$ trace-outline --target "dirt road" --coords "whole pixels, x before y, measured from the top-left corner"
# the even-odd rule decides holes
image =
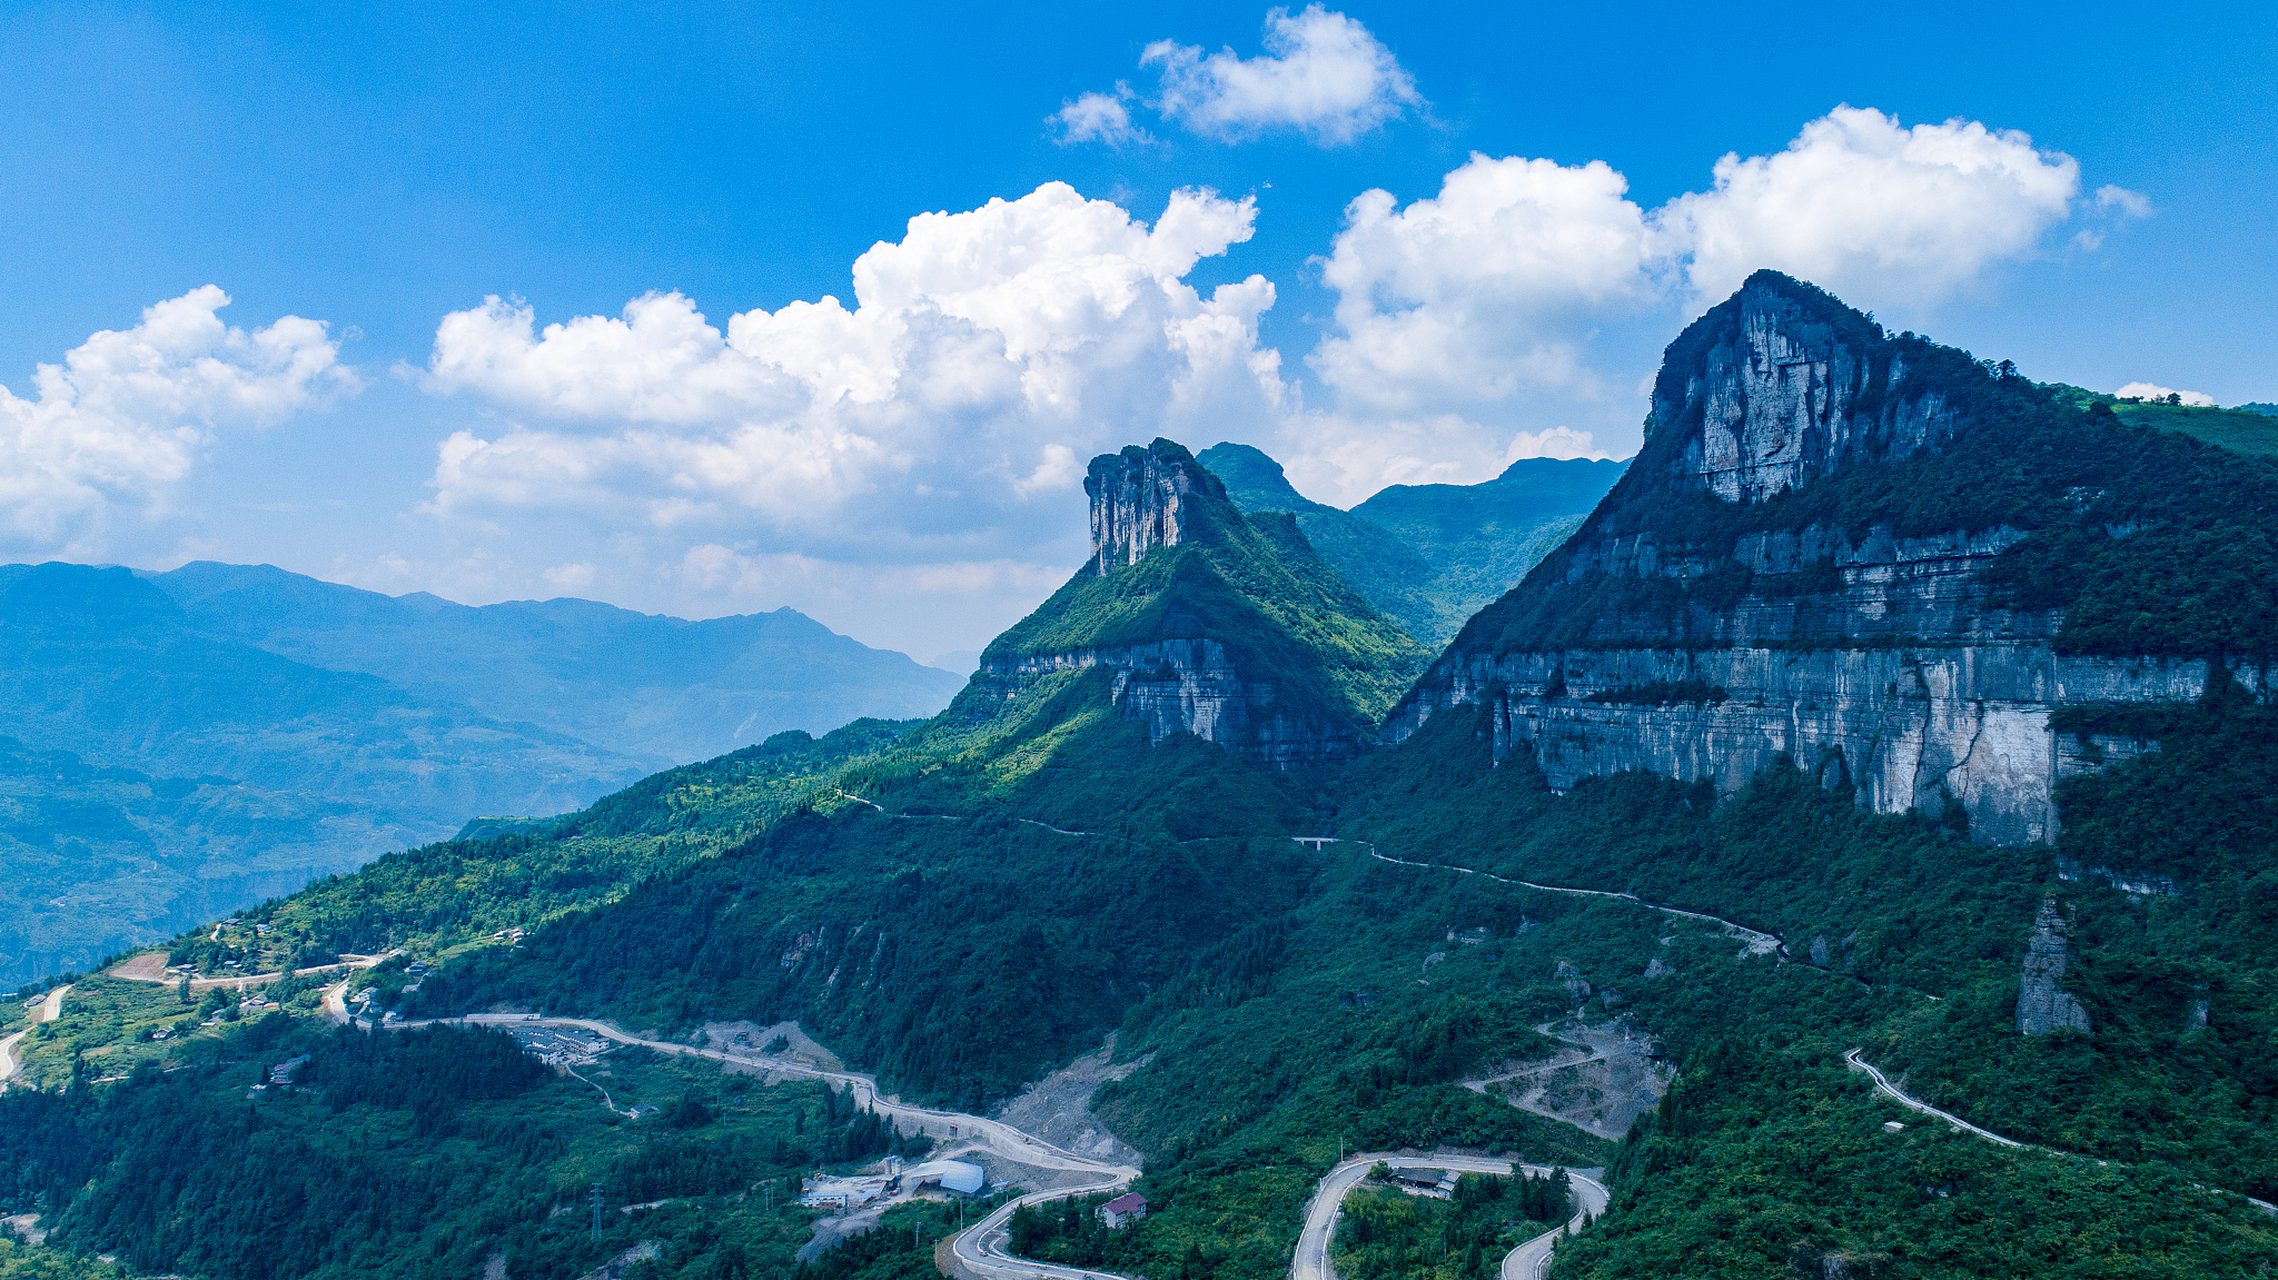
[[[20,1065],[14,1053],[15,1047],[29,1031],[29,1027],[0,1040],[0,1091],[4,1091],[17,1074]],[[34,1011],[32,1021],[34,1025],[55,1020],[60,1017],[63,1000],[71,988],[71,983],[52,989]]]

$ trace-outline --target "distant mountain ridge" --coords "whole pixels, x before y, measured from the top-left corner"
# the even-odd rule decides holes
[[[449,836],[482,814],[556,814],[578,809],[650,772],[796,728],[831,729],[877,710],[902,719],[944,706],[960,678],[854,642],[793,611],[692,623],[572,599],[471,608],[424,595],[391,598],[267,568],[198,563],[165,574],[54,563],[0,566],[0,732],[21,745],[0,750],[0,852],[14,876],[0,894],[0,982],[60,971],[405,847]]]
[[[1426,647],[1444,646],[1473,614],[1516,584],[1530,568],[1569,534],[1622,475],[1627,463],[1615,461],[1525,459],[1514,462],[1496,479],[1469,486],[1442,484],[1388,486],[1348,512],[1305,498],[1290,484],[1280,463],[1253,447],[1228,442],[1203,450],[1197,460],[1225,482],[1228,494],[1244,512],[1289,512],[1315,550],[1357,591]]]
[[[715,756],[793,728],[819,734],[860,718],[904,719],[931,715],[963,684],[961,678],[890,651],[873,650],[788,607],[768,613],[689,621],[573,598],[465,606],[423,593],[392,597],[261,566],[194,563],[146,578],[180,605],[192,625],[316,667],[373,674],[420,694],[464,703],[488,715],[540,725],[634,758],[652,770]]]

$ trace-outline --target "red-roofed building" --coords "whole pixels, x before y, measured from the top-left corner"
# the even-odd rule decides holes
[[[1117,1229],[1129,1222],[1135,1222],[1144,1218],[1147,1212],[1147,1203],[1143,1196],[1136,1193],[1126,1193],[1107,1202],[1099,1208],[1098,1214],[1108,1228]]]

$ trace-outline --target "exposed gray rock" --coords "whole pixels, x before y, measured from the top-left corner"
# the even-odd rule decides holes
[[[1648,980],[1656,980],[1676,973],[1675,968],[1663,962],[1657,955],[1651,959],[1643,975]]]
[[[1823,933],[1815,936],[1810,943],[1811,963],[1822,968],[1830,967],[1831,958],[1828,937]]]
[[[1184,732],[1221,745],[1243,744],[1269,764],[1284,765],[1350,759],[1359,753],[1359,736],[1350,729],[1273,709],[1277,692],[1271,683],[1244,682],[1218,640],[1178,639],[1128,646],[1026,656],[987,663],[978,677],[981,686],[1013,697],[1039,675],[1100,666],[1116,672],[1109,698],[1122,718],[1147,724],[1151,742]]]
[[[1676,637],[1661,614],[1604,614],[1591,622],[1586,644],[1559,651],[1502,650],[1497,627],[1451,645],[1385,722],[1384,737],[1398,742],[1446,707],[1486,707],[1496,756],[1530,755],[1556,791],[1587,777],[1639,770],[1734,790],[1782,757],[1877,813],[1964,811],[1976,839],[1999,844],[2053,843],[2058,831],[2053,789],[2065,777],[2107,768],[2155,744],[2052,733],[2049,712],[2060,702],[2190,701],[2208,687],[2208,662],[2057,654],[2052,642],[2063,622],[2061,610],[2007,607],[1989,593],[1983,571],[2027,534],[2004,526],[1900,537],[1892,528],[1812,524],[1745,535],[1731,549],[1666,541],[1652,530],[1612,533],[1590,522],[1561,550],[1566,582],[1731,574],[1749,584],[1729,606],[1694,608]],[[1753,282],[1736,298],[1738,322],[1716,338],[1695,370],[1666,370],[1657,385],[1651,436],[1616,495],[1647,484],[1681,502],[1702,491],[1731,502],[1760,502],[1848,466],[1940,451],[1962,419],[1937,393],[1910,391],[1904,359],[1870,350],[1801,308],[1790,291]],[[2267,688],[2260,671],[2233,671],[2249,688]],[[1691,690],[1696,700],[1669,700],[1669,690]],[[1531,579],[1519,591],[1557,589]]]
[[[2063,1027],[2086,1033],[2092,1029],[2086,1010],[2061,984],[2068,962],[2068,926],[2054,897],[2043,900],[2023,963],[2016,1026],[2023,1035],[2040,1035]]]
[[[1095,571],[1104,575],[1120,564],[1135,564],[1153,548],[1179,545],[1184,535],[1183,504],[1198,482],[1192,464],[1156,457],[1152,451],[1133,449],[1096,459],[1084,483],[1089,500]]]
[[[1581,977],[1581,971],[1570,962],[1562,959],[1557,962],[1554,968],[1554,977],[1563,980],[1562,984],[1571,996],[1579,1001],[1588,999],[1593,989],[1590,983]]]

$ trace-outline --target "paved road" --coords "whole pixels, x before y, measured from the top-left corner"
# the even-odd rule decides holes
[[[1849,1069],[1865,1073],[1872,1081],[1876,1092],[1894,1100],[1910,1110],[1941,1119],[1954,1128],[2006,1147],[2024,1149],[2031,1145],[1997,1134],[1930,1105],[1900,1090],[1877,1068],[1863,1060],[1861,1048],[1852,1048],[1842,1058]],[[2036,1150],[2049,1150],[2045,1148],[2032,1147]]]
[[[1337,1165],[1319,1183],[1307,1206],[1305,1224],[1292,1261],[1291,1280],[1338,1280],[1329,1259],[1344,1197],[1364,1179],[1372,1165],[1381,1162],[1393,1168],[1426,1168],[1510,1176],[1515,1169],[1510,1161],[1454,1155],[1408,1156],[1385,1153],[1360,1153]],[[1536,1280],[1546,1268],[1559,1230],[1555,1228],[1519,1246],[1506,1256],[1500,1268],[1500,1280]],[[1595,1180],[1568,1171],[1580,1207],[1567,1229],[1579,1229],[1585,1214],[1603,1213],[1608,1198],[1604,1187]],[[1525,1165],[1526,1172],[1546,1177],[1554,1171],[1549,1166]]]
[[[979,1116],[911,1105],[880,1093],[873,1077],[866,1074],[822,1069],[800,1060],[757,1053],[737,1053],[635,1037],[599,1021],[511,1014],[478,1014],[448,1021],[472,1025],[562,1027],[577,1028],[622,1044],[641,1046],[662,1053],[687,1055],[750,1066],[783,1075],[817,1079],[852,1088],[856,1102],[940,1140],[975,1140],[1007,1160],[1040,1168],[1096,1173],[1126,1181],[1138,1177],[1139,1170],[1088,1158],[1052,1145],[1003,1122]],[[428,1024],[400,1022],[399,1029]]]
[[[1092,1159],[1059,1148],[1004,1122],[975,1115],[910,1105],[880,1093],[873,1077],[860,1073],[827,1070],[797,1059],[759,1053],[738,1053],[641,1038],[594,1020],[511,1014],[480,1014],[442,1021],[468,1025],[576,1028],[621,1044],[636,1045],[660,1052],[751,1066],[782,1075],[816,1079],[851,1088],[856,1101],[882,1115],[941,1140],[975,1141],[1005,1160],[1038,1168],[1088,1173],[1095,1176],[1083,1184],[1033,1193],[1003,1207],[951,1239],[949,1248],[956,1260],[983,1280],[1113,1280],[1096,1273],[1017,1258],[1007,1251],[1007,1224],[1016,1207],[1125,1187],[1141,1172],[1135,1168]],[[400,1029],[429,1023],[399,1023]]]
[[[1117,1190],[1129,1184],[1129,1176],[1110,1176],[1092,1184],[1033,1193],[997,1209],[980,1223],[950,1238],[949,1247],[955,1261],[974,1276],[987,1280],[1031,1280],[1038,1276],[1050,1280],[1121,1280],[1113,1274],[1053,1265],[1019,1257],[1009,1252],[1009,1219],[1018,1208],[1096,1192]],[[1124,1175],[1136,1172],[1123,1169]]]

